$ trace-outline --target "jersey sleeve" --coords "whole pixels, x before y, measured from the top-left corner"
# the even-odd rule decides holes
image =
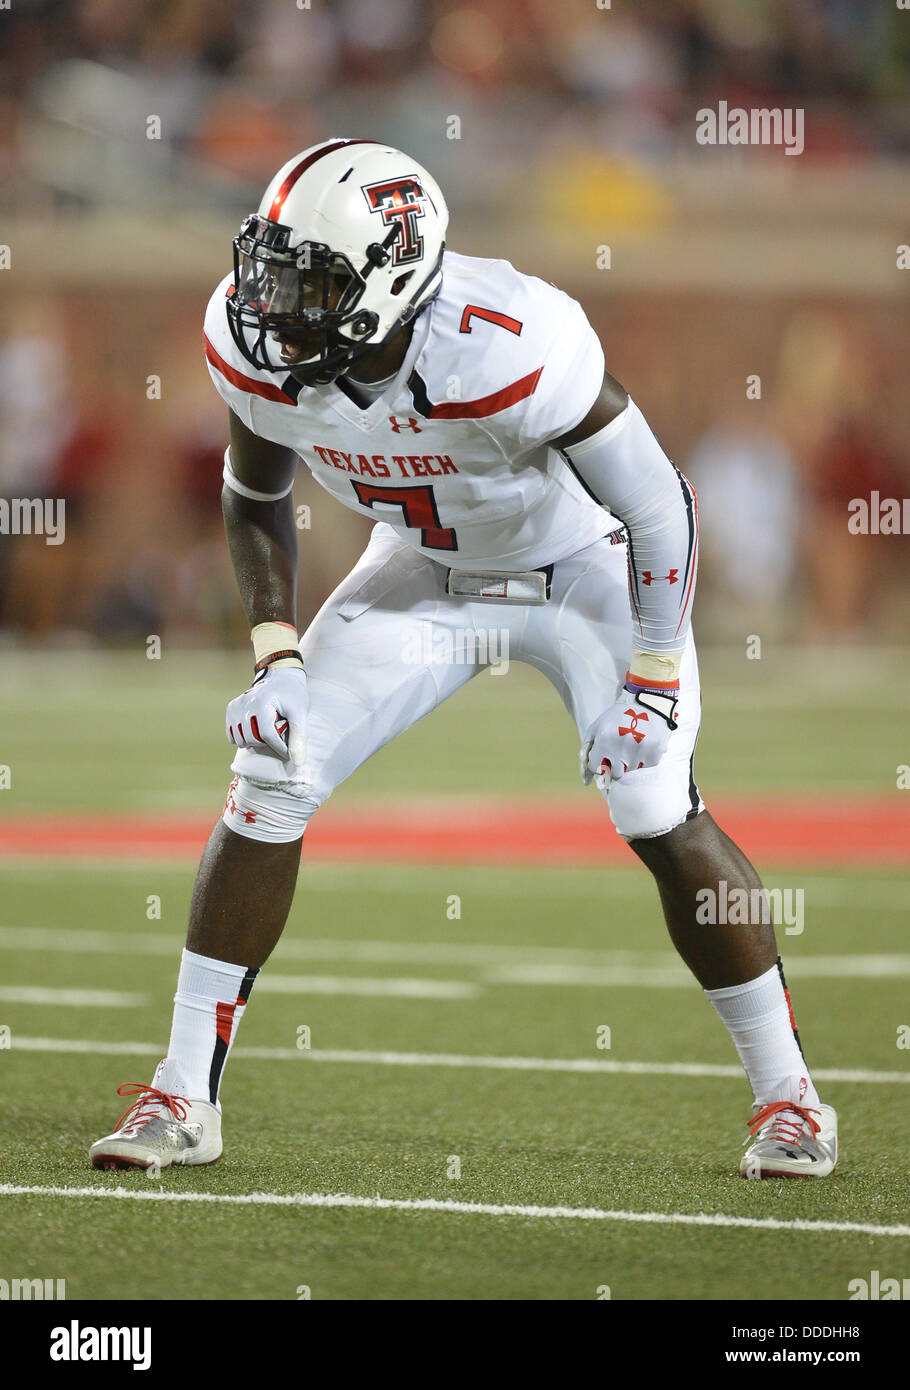
[[[240,418],[247,427],[252,429],[252,399],[250,388],[253,383],[250,366],[241,356],[235,345],[228,326],[225,305],[227,293],[234,277],[229,273],[217,286],[208,303],[204,321],[204,347],[207,367],[215,389],[225,402]]]
[[[580,304],[561,292],[553,292],[559,295],[548,315],[550,328],[542,358],[542,369],[535,389],[528,399],[518,432],[518,444],[523,453],[569,431],[585,418],[600,393],[604,377],[605,363],[603,349]]]
[[[474,419],[510,458],[518,458],[573,428],[585,417],[602,388],[605,354],[579,302],[549,283],[516,270],[508,261],[481,261],[446,253],[442,297],[435,307],[430,345],[438,354],[428,382],[428,405],[433,416]],[[458,394],[449,392],[454,381]]]

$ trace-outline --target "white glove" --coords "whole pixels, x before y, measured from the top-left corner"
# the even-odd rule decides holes
[[[655,766],[665,753],[672,731],[677,728],[676,711],[678,700],[678,690],[643,687],[627,682],[615,704],[595,721],[589,730],[589,737],[580,752],[581,777],[586,786],[596,778],[598,786],[604,789],[611,780],[618,781],[629,771]]]
[[[304,764],[308,695],[306,675],[302,666],[273,667],[267,666],[257,674],[250,688],[229,703],[226,713],[226,733],[229,741],[239,747],[250,748],[263,752],[266,747],[278,756],[296,765]]]

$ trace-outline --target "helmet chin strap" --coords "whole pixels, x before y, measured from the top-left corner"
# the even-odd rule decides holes
[[[289,375],[306,386],[312,386],[330,384],[343,374],[348,366],[354,353],[352,349],[344,351],[344,355],[339,361],[331,363],[325,361],[315,365],[309,369],[303,366],[296,370],[292,368]]]
[[[307,377],[305,385],[318,385],[329,384],[341,376],[350,375],[350,371],[363,359],[382,350],[403,325],[399,322],[381,343],[352,344],[349,348],[335,350],[344,354],[335,361],[316,364],[310,369],[303,365],[300,369],[301,376],[296,376],[293,368],[290,373],[297,380]],[[392,380],[398,371],[397,366],[387,379]]]
[[[350,369],[364,357],[374,352],[379,352],[398,331],[414,323],[430,307],[435,294],[416,307],[421,296],[441,270],[445,243],[443,243],[435,263],[413,294],[398,320],[384,340],[379,343],[352,344],[345,358],[338,367],[324,367],[324,373],[314,379],[313,384],[328,384],[344,374],[350,376]],[[384,252],[388,260],[387,247],[391,245],[399,231],[395,227],[380,247],[369,249]],[[382,264],[377,257],[370,257],[374,264]],[[372,264],[363,274],[368,275],[373,268]],[[397,373],[393,372],[388,379],[392,380]]]
[[[369,388],[377,388],[389,385],[396,377],[400,368],[396,368],[385,377],[371,381],[364,381],[359,378],[354,376],[352,371],[343,374],[348,379],[357,385]]]

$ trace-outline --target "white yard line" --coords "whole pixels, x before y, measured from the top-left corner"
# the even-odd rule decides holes
[[[235,1046],[230,1058],[241,1060],[343,1063],[390,1066],[605,1074],[664,1075],[744,1080],[742,1068],[737,1064],[625,1061],[597,1058],[556,1059],[550,1058],[495,1056],[479,1054],[442,1054],[360,1050],[279,1048]],[[12,1034],[10,1050],[67,1054],[162,1057],[166,1049],[160,1044],[133,1041],[111,1042],[20,1036]],[[876,1071],[864,1069],[812,1068],[812,1075],[815,1080],[851,1083],[910,1084],[910,1069],[906,1071]]]
[[[696,987],[694,980],[674,952],[582,949],[424,941],[403,942],[334,939],[287,939],[279,944],[274,963],[297,961],[322,961],[482,968],[484,983],[566,986],[659,988]],[[154,932],[122,932],[34,927],[0,927],[0,950],[140,955],[178,959],[183,938]],[[362,980],[346,977],[304,977],[265,972],[257,984],[257,992],[369,993],[424,997],[468,997],[478,989],[472,982],[417,980]],[[871,954],[787,955],[785,970],[791,978],[910,978],[910,954]],[[311,980],[309,985],[290,983]]]
[[[682,970],[678,957],[670,951],[632,951],[589,948],[558,948],[529,945],[495,945],[424,940],[418,941],[357,940],[338,938],[283,939],[277,948],[275,961],[332,960],[377,963],[476,966],[527,964],[604,967],[609,965],[662,969],[669,963]],[[0,950],[167,956],[177,958],[184,943],[181,936],[145,931],[127,932],[49,927],[0,927]]]
[[[392,894],[436,897],[442,914],[448,893],[470,889],[484,895],[541,898],[541,880],[546,877],[548,887],[545,893],[556,901],[566,896],[602,900],[605,892],[621,896],[657,898],[652,879],[644,869],[631,865],[578,866],[440,865],[421,863],[392,865],[354,860],[340,863],[329,861],[304,862],[302,888],[306,892],[333,892],[349,890],[363,891],[367,885],[372,889],[378,884]],[[105,855],[42,858],[11,854],[0,858],[0,873],[14,873],[27,878],[65,877],[86,872],[96,874],[100,869],[144,876],[149,871],[186,876],[187,866],[163,852],[155,856]],[[437,806],[432,809],[437,817],[445,814]],[[412,812],[421,809],[411,802]]]
[[[95,1056],[147,1056],[159,1059],[164,1055],[167,1049],[158,1044],[134,1041],[112,1043],[79,1039],[68,1040],[38,1037],[28,1037],[12,1034],[9,1045],[9,1052],[17,1050],[30,1052],[67,1054]],[[235,1057],[238,1049],[232,1049],[231,1057]]]
[[[140,993],[90,989],[55,988],[26,986],[0,986],[0,1003],[105,1008],[133,1008],[146,1005],[149,1001],[149,996]]]
[[[567,963],[529,961],[489,968],[484,975],[485,982],[493,984],[540,985],[575,987],[600,987],[673,988],[694,986],[696,982],[677,957],[667,953],[663,965],[641,966],[616,964],[594,965],[573,965]],[[850,955],[804,956],[789,955],[785,961],[787,979],[839,978],[891,979],[910,977],[910,955]]]
[[[342,865],[328,862],[305,864],[302,893],[331,892],[359,889],[362,884],[379,885],[394,895],[438,895],[442,912],[445,897],[452,892],[505,897],[559,900],[569,897],[602,902],[611,898],[645,899],[658,906],[653,882],[646,870],[632,866],[537,866],[497,866],[413,864],[403,867],[353,861]],[[851,874],[780,872],[767,880],[769,887],[805,888],[807,905],[853,907],[859,913],[867,909],[906,912],[910,906],[910,879],[874,877],[860,869]],[[0,860],[0,871],[38,879],[102,872],[142,875],[152,872],[185,875],[186,867],[164,854],[152,857],[95,856],[39,859],[29,856],[8,856]]]
[[[178,957],[183,943],[179,936],[148,932],[111,932],[102,930],[34,927],[0,927],[0,950],[27,952],[129,954]]]
[[[820,1233],[844,1233],[903,1238],[910,1237],[910,1225],[745,1217],[722,1214],[645,1212],[591,1208],[464,1202],[436,1199],[395,1199],[338,1194],[298,1193],[285,1194],[261,1192],[232,1194],[98,1187],[26,1186],[0,1183],[0,1197],[39,1196],[61,1198],[194,1203],[311,1208],[343,1208],[379,1211],[422,1212],[545,1220],[573,1220]]]
[[[655,967],[639,967],[616,964],[601,966],[577,966],[552,962],[529,962],[512,965],[492,967],[485,972],[485,981],[490,984],[606,988],[628,987],[645,989],[678,988],[697,988],[697,983],[676,958],[667,955],[667,965]]]
[[[461,1000],[476,997],[480,992],[480,986],[469,982],[413,978],[398,978],[304,975],[288,975],[273,973],[261,977],[257,982],[257,994],[268,993],[291,995],[341,995],[371,997],[393,997],[414,999]]]

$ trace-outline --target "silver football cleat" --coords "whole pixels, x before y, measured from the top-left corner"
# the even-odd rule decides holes
[[[113,1133],[95,1142],[89,1151],[93,1167],[101,1169],[140,1168],[153,1174],[171,1166],[195,1166],[215,1163],[222,1154],[221,1113],[216,1106],[204,1100],[189,1100],[184,1093],[185,1088],[173,1063],[166,1059],[158,1065],[152,1085],[126,1083],[117,1088],[120,1095],[137,1095],[136,1099],[120,1119]]]
[[[780,1177],[825,1177],[834,1171],[838,1158],[837,1115],[832,1107],[822,1104],[817,1107],[805,1107],[791,1100],[782,1098],[754,1107],[753,1117],[749,1123],[750,1137],[744,1142],[748,1147],[740,1162],[740,1172],[743,1177],[757,1179]]]

